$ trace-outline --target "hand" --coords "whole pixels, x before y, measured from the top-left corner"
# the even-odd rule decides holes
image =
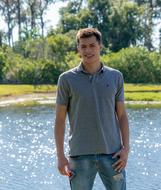
[[[123,170],[126,166],[127,163],[129,150],[124,148],[122,148],[122,149],[115,153],[113,157],[112,158],[120,157],[119,158],[112,166],[115,168],[115,171],[121,172],[121,170]]]
[[[68,159],[63,155],[59,157],[58,158],[58,169],[61,174],[67,176],[71,176],[72,173],[70,169]]]

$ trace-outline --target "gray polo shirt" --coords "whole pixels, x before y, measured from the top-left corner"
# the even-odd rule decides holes
[[[93,154],[111,154],[117,151],[121,148],[121,139],[119,125],[118,120],[115,109],[116,102],[124,102],[123,75],[117,70],[102,65],[102,68],[96,73],[92,75],[86,72],[80,63],[79,66],[61,74],[58,81],[58,86],[56,103],[62,105],[66,105],[67,107],[68,114],[70,126],[70,133],[69,140],[70,156],[82,155]]]

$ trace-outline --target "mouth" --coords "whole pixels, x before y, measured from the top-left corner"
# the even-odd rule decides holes
[[[86,58],[89,59],[95,56],[93,55],[85,55]]]

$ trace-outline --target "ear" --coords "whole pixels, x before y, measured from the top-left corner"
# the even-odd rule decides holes
[[[79,46],[78,44],[77,47],[77,52],[79,56],[80,58],[81,56]]]
[[[102,42],[100,45],[100,50],[102,50],[103,46]]]

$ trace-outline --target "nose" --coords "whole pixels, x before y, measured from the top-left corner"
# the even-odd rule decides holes
[[[91,48],[90,47],[86,47],[85,52],[87,54],[91,53]]]

